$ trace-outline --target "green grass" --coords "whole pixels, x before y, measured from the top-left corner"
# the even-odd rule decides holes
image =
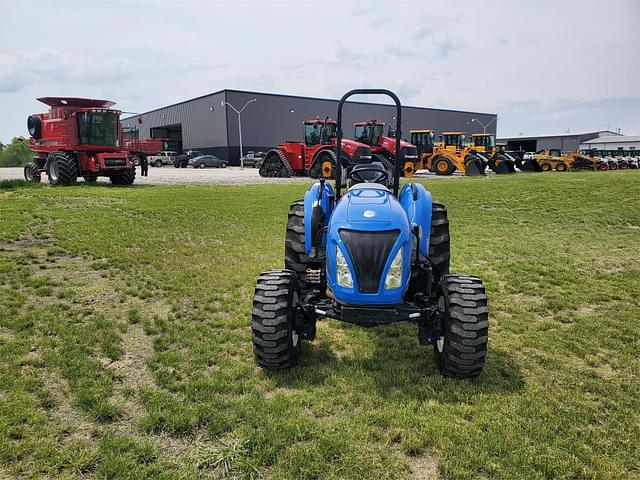
[[[607,479],[640,478],[640,171],[526,175],[426,182],[436,198],[448,205],[452,231],[452,270],[483,276],[488,289],[491,312],[489,357],[483,374],[476,381],[456,381],[439,377],[429,348],[419,346],[415,326],[406,324],[376,329],[363,329],[323,320],[314,343],[304,345],[301,365],[284,373],[267,373],[254,366],[250,340],[250,313],[254,280],[261,270],[282,266],[284,227],[289,203],[302,196],[304,185],[224,187],[186,186],[117,188],[79,185],[67,188],[22,188],[18,183],[0,191],[0,478],[148,478],[385,479],[427,478],[437,472],[442,478],[572,478]]]

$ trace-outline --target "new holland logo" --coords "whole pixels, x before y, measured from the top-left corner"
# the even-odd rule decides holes
[[[372,218],[376,216],[376,212],[372,210],[366,210],[363,212],[363,216],[366,218]]]

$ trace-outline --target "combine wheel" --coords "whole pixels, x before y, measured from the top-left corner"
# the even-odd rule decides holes
[[[76,182],[78,175],[78,166],[75,158],[70,154],[63,152],[56,152],[49,155],[47,162],[47,174],[52,185],[69,185]]]
[[[133,184],[136,176],[135,168],[132,168],[121,173],[110,176],[112,185],[129,185]]]
[[[568,168],[567,164],[563,162],[559,162],[555,167],[556,171],[560,172],[564,172],[568,170]]]
[[[448,158],[443,156],[439,156],[432,160],[432,171],[438,175],[450,175],[454,172],[456,168],[452,161]]]
[[[261,274],[258,278],[254,294],[252,316],[252,330],[253,348],[257,364],[264,369],[273,370],[290,368],[297,362],[300,352],[300,343],[301,337],[296,328],[297,307],[300,293],[295,273],[288,270],[272,270]]]
[[[24,170],[24,176],[26,181],[30,182],[39,183],[41,180],[41,176],[38,170],[37,164],[34,162],[30,162],[25,165]]]
[[[441,295],[438,300],[438,305],[441,317],[441,329],[442,335],[437,339],[434,347],[435,357],[440,373],[444,376],[458,378],[473,378],[479,376],[484,366],[488,343],[488,307],[486,294],[482,280],[477,277],[460,275],[446,275],[441,282]]]

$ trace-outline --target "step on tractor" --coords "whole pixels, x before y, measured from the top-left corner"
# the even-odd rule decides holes
[[[512,156],[505,152],[503,148],[497,147],[495,139],[495,135],[491,133],[471,134],[470,143],[470,147],[487,157],[489,167],[495,174],[504,174],[515,173],[516,161]]]
[[[488,160],[469,147],[464,145],[464,132],[444,132],[435,142],[435,130],[411,130],[411,143],[417,147],[419,158],[417,169],[426,169],[437,175],[450,175],[457,171],[469,176],[477,176],[484,175],[487,166]]]
[[[267,152],[259,170],[260,177],[275,177],[308,176],[312,178],[319,178],[323,175],[325,170],[329,171],[330,178],[334,178],[338,158],[342,168],[350,169],[352,165],[371,162],[371,150],[369,146],[352,140],[343,140],[340,150],[336,150],[336,121],[327,117],[323,119],[318,118],[304,122],[304,142],[286,141],[279,143],[277,147]]]
[[[115,104],[111,101],[80,98],[45,97],[37,99],[50,107],[49,113],[35,114],[28,117],[27,125],[30,136],[30,148],[35,155],[35,159],[24,167],[24,176],[27,181],[39,182],[43,173],[46,173],[52,185],[67,185],[75,183],[78,177],[82,176],[86,182],[95,182],[99,176],[109,177],[112,183],[118,185],[132,185],[135,179],[135,168],[129,158],[129,151],[123,148],[123,135],[120,120],[121,111],[110,109]]]
[[[301,342],[315,339],[317,320],[330,318],[364,327],[382,326],[404,321],[416,323],[419,344],[433,346],[437,366],[442,375],[460,378],[477,377],[482,371],[487,351],[489,326],[487,297],[482,280],[475,276],[449,273],[450,251],[449,223],[445,206],[432,200],[432,194],[419,183],[407,183],[400,189],[401,159],[401,106],[398,97],[389,90],[350,90],[338,103],[335,151],[336,158],[342,150],[342,112],[345,101],[355,94],[384,94],[392,98],[396,107],[395,150],[391,188],[387,187],[388,171],[378,164],[357,164],[348,173],[348,189],[343,191],[342,169],[336,169],[334,186],[324,177],[307,190],[304,199],[291,203],[286,227],[284,268],[265,271],[257,278],[252,311],[252,340],[256,362],[262,368],[272,370],[293,367],[301,353]]]
[[[354,123],[355,130],[354,140],[370,146],[372,154],[372,163],[378,162],[383,165],[389,172],[389,180],[393,175],[393,164],[395,157],[395,140],[391,135],[391,130],[388,131],[388,135],[384,136],[385,123],[379,120],[371,120],[367,121]],[[402,176],[409,177],[413,176],[418,158],[416,146],[405,141],[401,141],[400,146],[400,157],[403,167],[402,172]]]

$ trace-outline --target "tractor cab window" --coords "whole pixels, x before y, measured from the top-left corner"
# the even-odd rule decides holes
[[[357,125],[355,128],[355,140],[362,143],[369,145],[374,145],[378,143],[379,137],[383,135],[384,131],[384,125],[378,124],[373,125],[371,124],[366,124],[364,125]]]
[[[549,154],[553,157],[561,157],[562,155],[561,151],[558,149],[550,149]]]
[[[479,135],[474,137],[474,145],[477,146],[483,146],[481,147],[491,148],[495,147],[495,137],[492,135]]]
[[[79,144],[83,145],[104,146],[118,146],[119,142],[118,133],[118,115],[113,112],[79,112],[77,116]]]
[[[435,132],[431,131],[427,132],[411,132],[411,144],[415,145],[419,153],[432,153],[435,140]]]
[[[463,135],[459,134],[444,134],[443,139],[445,146],[454,146],[461,149],[463,148]]]
[[[325,123],[318,122],[311,124],[304,124],[305,145],[311,146],[330,143],[329,138],[336,136],[336,123]]]

